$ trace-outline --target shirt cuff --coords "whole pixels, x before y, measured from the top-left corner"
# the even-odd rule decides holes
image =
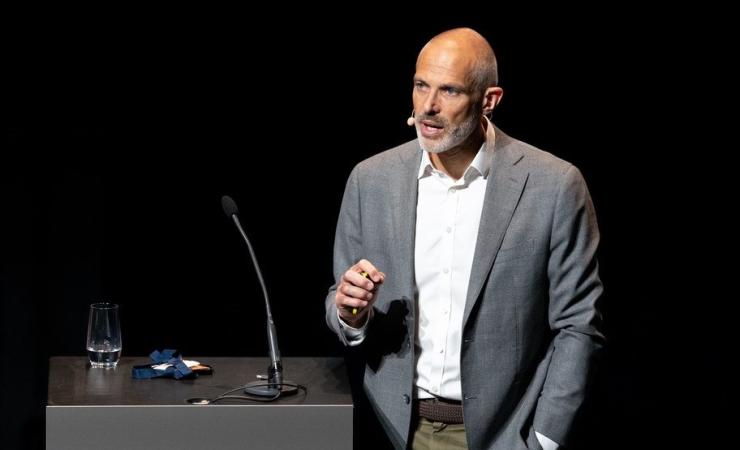
[[[535,434],[538,441],[543,450],[558,450],[559,444],[553,441],[547,437],[541,434],[535,430]]]
[[[361,344],[364,340],[367,326],[370,320],[372,314],[372,310],[367,314],[369,314],[368,318],[363,325],[359,328],[355,328],[346,323],[341,317],[337,309],[337,318],[338,318],[340,327],[345,338],[348,346],[356,346]]]

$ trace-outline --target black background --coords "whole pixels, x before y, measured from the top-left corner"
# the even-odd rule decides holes
[[[266,355],[263,305],[253,267],[235,229],[221,212],[220,197],[226,193],[236,199],[265,275],[284,356],[341,356],[342,350],[324,324],[324,295],[330,283],[333,234],[344,184],[353,165],[372,154],[414,138],[413,130],[404,124],[411,109],[411,82],[417,50],[434,34],[454,26],[473,26],[489,39],[497,53],[504,98],[493,119],[506,132],[572,162],[583,171],[594,199],[602,233],[600,264],[606,291],[604,307],[609,344],[588,413],[582,420],[583,448],[653,448],[668,443],[724,442],[727,430],[718,420],[718,407],[730,401],[718,395],[727,375],[717,365],[731,332],[708,323],[725,324],[716,287],[698,282],[714,263],[691,238],[719,211],[695,183],[706,164],[704,135],[712,132],[708,104],[686,103],[687,95],[709,80],[696,76],[711,69],[712,49],[680,22],[615,10],[580,19],[565,11],[564,18],[428,12],[402,20],[367,7],[337,20],[272,18],[244,12],[123,17],[106,13],[92,19],[56,21],[51,13],[40,20],[28,15],[9,33],[4,57],[5,128],[0,173],[2,180],[2,434],[3,448],[42,448],[48,356],[83,355],[88,303],[105,300],[121,304],[125,355],[146,355],[155,349],[177,348],[185,355],[248,356]]]

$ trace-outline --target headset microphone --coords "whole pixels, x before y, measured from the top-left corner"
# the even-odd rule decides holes
[[[414,126],[415,124],[415,111],[412,110],[411,116],[408,118],[406,122],[408,126]]]

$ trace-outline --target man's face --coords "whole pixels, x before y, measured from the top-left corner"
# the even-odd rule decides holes
[[[438,45],[424,49],[417,62],[416,73],[414,77],[413,102],[416,118],[415,126],[421,147],[426,151],[434,153],[441,153],[463,144],[480,124],[480,106],[473,90],[471,75],[473,64],[472,58],[454,47]]]

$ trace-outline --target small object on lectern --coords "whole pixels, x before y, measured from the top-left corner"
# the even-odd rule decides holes
[[[149,355],[152,363],[148,364],[134,366],[132,369],[132,377],[136,379],[167,378],[181,379],[196,378],[199,374],[208,375],[213,373],[212,367],[193,360],[184,360],[177,350],[169,349],[161,351],[156,350]]]

